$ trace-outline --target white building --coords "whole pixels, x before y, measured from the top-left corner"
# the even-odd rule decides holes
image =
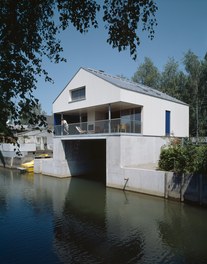
[[[81,68],[55,100],[53,104],[54,122],[53,160],[40,161],[35,166],[36,172],[62,177],[93,173],[95,178],[102,173],[107,186],[137,190],[154,194],[163,195],[163,172],[149,170],[146,177],[146,172],[143,168],[151,169],[156,167],[159,157],[161,145],[165,145],[170,136],[179,137],[189,137],[189,109],[188,105],[174,98],[149,87],[129,81],[119,77],[114,77],[103,72],[90,69]],[[156,173],[160,179],[156,180],[150,178],[152,173]],[[68,126],[64,128],[61,124],[62,119],[67,120]],[[140,180],[143,176],[145,183]]]
[[[18,143],[23,145],[23,144],[27,145],[28,144],[34,144],[35,146],[35,151],[42,151],[51,150],[52,152],[53,146],[53,140],[52,133],[50,133],[45,129],[43,130],[36,130],[26,131],[19,133],[18,134]]]

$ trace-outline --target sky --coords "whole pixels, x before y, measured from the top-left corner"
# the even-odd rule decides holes
[[[80,68],[84,67],[98,70],[102,70],[111,75],[122,75],[130,79],[144,61],[144,57],[149,57],[157,68],[161,71],[169,58],[173,57],[182,67],[182,60],[185,53],[189,50],[193,51],[201,60],[207,51],[207,18],[206,14],[207,6],[207,0],[157,0],[158,10],[156,14],[156,18],[158,24],[155,28],[155,35],[153,40],[149,40],[146,33],[141,33],[141,43],[137,50],[138,55],[135,61],[130,56],[129,50],[118,52],[118,50],[113,48],[106,42],[107,38],[107,32],[101,23],[98,29],[90,29],[88,33],[84,34],[80,34],[71,26],[65,31],[61,33],[58,37],[61,41],[64,51],[62,55],[67,59],[66,63],[53,64],[45,60],[43,66],[47,70],[55,83],[45,83],[43,79],[39,80],[37,88],[34,94],[39,100],[43,110],[48,114],[52,114],[52,103],[65,87]]]

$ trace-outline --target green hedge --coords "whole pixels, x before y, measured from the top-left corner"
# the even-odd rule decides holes
[[[199,173],[206,174],[207,172],[207,145],[198,145],[194,144],[190,141],[186,141],[182,143],[178,141],[172,140],[170,144],[169,145],[162,148],[158,165],[160,170],[171,171],[178,173]]]

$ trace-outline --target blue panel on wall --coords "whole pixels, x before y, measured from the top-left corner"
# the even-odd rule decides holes
[[[166,111],[165,120],[165,133],[166,135],[170,135],[170,116],[171,112],[170,111]]]
[[[54,125],[57,126],[55,125],[60,125],[61,123],[61,115],[59,114],[54,114]]]

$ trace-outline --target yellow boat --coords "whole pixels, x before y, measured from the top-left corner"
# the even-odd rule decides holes
[[[32,161],[21,164],[21,166],[16,169],[19,169],[21,171],[30,172],[34,172],[34,160],[32,160]]]

